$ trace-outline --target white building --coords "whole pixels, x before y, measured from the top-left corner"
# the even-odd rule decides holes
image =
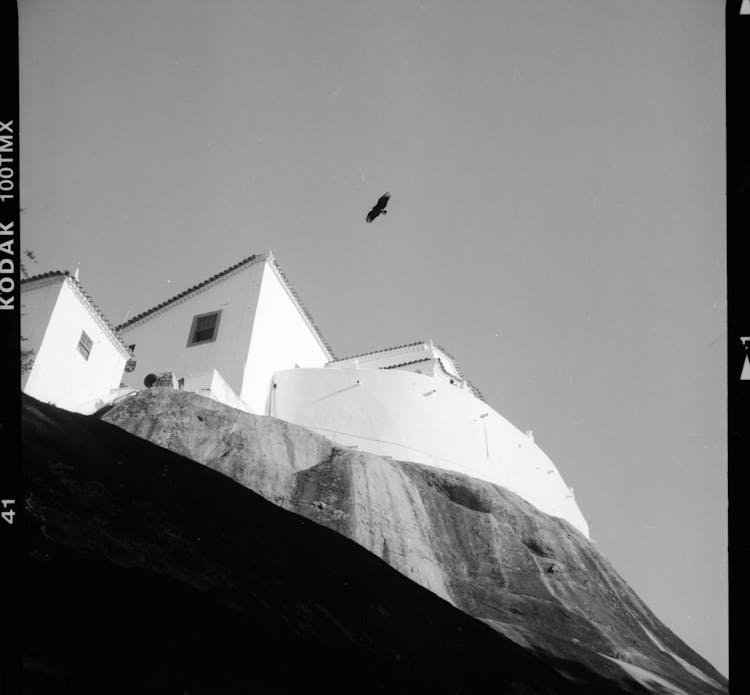
[[[276,371],[298,367],[322,367],[334,357],[331,351],[272,255],[268,252],[251,256],[129,320],[116,328],[123,343],[132,347],[135,364],[123,380],[126,385],[141,389],[146,375],[172,372],[184,388],[208,395],[229,405],[258,414],[265,414],[272,376]]]
[[[565,519],[588,537],[588,526],[569,489],[554,464],[534,442],[531,432],[524,434],[488,405],[471,383],[464,379],[453,358],[429,340],[332,361],[324,369],[296,369],[277,372],[274,377],[268,414],[316,431],[342,445],[401,460],[412,461],[462,473],[498,484],[516,493],[545,513]]]
[[[588,537],[588,525],[556,467],[534,442],[531,432],[522,433],[487,404],[474,386],[464,378],[454,358],[431,341],[414,343],[337,360],[270,252],[250,256],[116,327],[117,336],[76,281],[65,273],[48,273],[23,283],[24,333],[38,357],[24,384],[27,393],[69,409],[90,412],[103,405],[102,394],[115,398],[127,357],[123,386],[137,389],[151,384],[157,374],[170,385],[200,393],[238,409],[279,418],[315,430],[340,445],[357,447],[364,451],[459,472],[507,487],[546,513],[566,519]]]
[[[22,311],[21,326],[24,349],[34,349],[33,368],[22,375],[21,387],[24,392],[40,400],[69,410],[84,412],[86,403],[109,394],[111,390],[118,388],[129,353],[126,347],[116,336],[113,328],[77,280],[66,271],[52,271],[23,280],[21,284],[21,299]]]

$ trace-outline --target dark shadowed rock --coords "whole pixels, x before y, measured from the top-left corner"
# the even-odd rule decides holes
[[[277,504],[335,530],[375,553],[403,574],[520,644],[569,663],[582,664],[613,679],[626,672],[656,690],[710,694],[727,692],[727,680],[667,628],[653,614],[588,539],[567,522],[545,514],[503,487],[458,474],[342,448],[309,430],[271,418],[245,414],[191,393],[157,389],[141,393],[119,404],[103,416],[106,421],[228,475]]]
[[[569,523],[545,514],[502,487],[457,474],[341,448],[311,431],[272,418],[248,415],[190,393],[154,389],[127,400],[104,415],[104,420],[228,475],[277,504],[335,530],[375,553],[403,574],[520,644],[570,664],[580,664],[615,680],[626,672],[653,688],[694,693],[726,693],[726,679],[670,631],[649,610],[593,545]]]
[[[566,664],[524,648],[414,583],[346,537],[272,504],[225,476],[103,422],[60,410],[24,397],[23,430],[25,453],[24,538],[26,550],[25,596],[25,693],[198,694],[269,692],[383,692],[494,693],[542,695],[557,693],[644,693],[634,681],[621,677],[611,680],[579,663]],[[329,507],[310,506],[327,514]]]
[[[104,420],[228,475],[277,504],[335,530],[375,553],[402,573],[518,643],[571,663],[584,664],[610,677],[627,672],[654,688],[695,693],[726,693],[727,680],[660,622],[587,538],[563,520],[546,515],[505,488],[459,474],[337,447],[332,442],[306,429],[273,418],[248,415],[190,393],[154,389],[125,401],[104,415]]]

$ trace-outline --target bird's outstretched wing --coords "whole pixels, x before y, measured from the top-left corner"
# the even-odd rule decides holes
[[[370,223],[375,219],[382,213],[383,213],[390,197],[390,193],[386,192],[383,196],[380,197],[375,205],[368,213],[366,217],[366,222]]]

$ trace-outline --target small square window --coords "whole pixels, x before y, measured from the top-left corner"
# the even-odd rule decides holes
[[[195,316],[192,321],[188,342],[188,346],[210,342],[214,341],[217,337],[219,322],[221,311],[204,314]]]
[[[85,360],[88,360],[93,344],[92,340],[83,330],[77,346],[78,350]]]
[[[124,370],[127,373],[131,373],[135,371],[136,366],[137,362],[134,356],[135,349],[136,345],[132,344],[127,347],[130,353],[130,359],[126,363]]]

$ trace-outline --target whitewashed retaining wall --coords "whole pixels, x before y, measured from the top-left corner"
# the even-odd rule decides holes
[[[468,390],[440,379],[400,370],[354,369],[327,368],[289,370],[275,373],[268,414],[314,430],[342,445],[355,445],[364,451],[456,471],[501,485],[515,492],[544,512],[567,520],[588,537],[588,526],[572,494],[553,463],[532,440]]]

